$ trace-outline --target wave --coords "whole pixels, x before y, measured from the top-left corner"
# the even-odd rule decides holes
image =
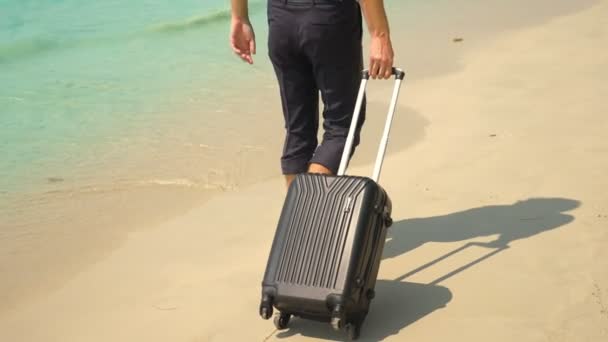
[[[23,193],[6,193],[0,194],[0,200],[10,201],[13,207],[25,208],[46,203],[53,203],[61,199],[73,199],[79,196],[96,195],[104,195],[135,191],[139,189],[188,189],[196,191],[228,192],[236,190],[238,186],[229,180],[219,179],[203,179],[173,178],[153,178],[155,179],[133,180],[117,180],[109,182],[98,183],[86,185],[73,185],[51,190],[34,191]],[[4,208],[0,208],[0,213],[4,212]]]
[[[200,188],[205,186],[193,180],[182,178],[177,178],[175,179],[154,179],[136,182],[135,185],[145,186],[149,185],[168,186],[180,187],[189,188]]]
[[[0,44],[0,63],[11,60],[24,58],[30,56],[39,55],[59,48],[63,45],[61,42],[46,38],[38,37],[7,44]]]
[[[156,34],[174,34],[181,33],[192,30],[200,29],[209,25],[221,22],[228,22],[231,17],[231,13],[230,9],[223,9],[217,11],[192,17],[187,19],[157,24],[148,27],[136,32],[127,32],[112,36],[97,36],[81,39],[56,39],[50,38],[46,35],[42,36],[29,38],[14,42],[5,44],[0,44],[0,64],[12,61],[17,61],[29,58],[36,57],[58,50],[91,46],[98,46],[102,44],[114,44],[123,42],[130,39],[152,37]],[[264,6],[265,2],[256,1],[251,3],[249,6],[250,13],[260,10]]]
[[[208,14],[197,16],[184,20],[159,24],[150,27],[150,31],[170,33],[175,32],[180,32],[198,28],[218,22],[228,21],[231,17],[231,9],[222,9]],[[252,12],[259,10],[265,5],[265,2],[257,1],[249,4],[249,11]]]
[[[176,32],[180,32],[199,28],[206,25],[217,22],[226,21],[231,18],[231,14],[230,10],[217,11],[217,12],[205,15],[198,16],[188,19],[182,21],[172,22],[160,24],[155,25],[149,28],[149,31],[171,33]]]
[[[53,39],[45,37],[35,37],[22,40],[7,44],[0,44],[0,64],[15,61],[21,61],[26,59],[38,57],[55,51],[76,48],[91,46],[99,46],[105,44],[109,44],[121,41],[133,36],[131,35],[126,35],[122,37],[118,36],[112,37],[95,36],[87,39]]]

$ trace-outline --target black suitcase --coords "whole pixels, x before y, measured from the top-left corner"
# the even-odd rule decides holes
[[[392,203],[385,190],[378,184],[378,180],[401,83],[405,74],[399,69],[393,68],[396,81],[392,99],[372,178],[344,175],[351,153],[354,130],[354,125],[357,121],[369,76],[368,71],[364,71],[356,106],[338,174],[334,176],[308,173],[298,175],[288,190],[277,227],[262,284],[262,297],[259,310],[262,319],[270,319],[275,307],[279,312],[273,321],[278,329],[286,329],[291,316],[331,323],[332,327],[337,330],[345,329],[350,339],[357,339],[363,322],[367,314],[372,300],[386,236],[386,230],[391,224]]]

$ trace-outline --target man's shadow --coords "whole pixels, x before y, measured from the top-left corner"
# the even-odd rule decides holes
[[[461,272],[510,247],[511,242],[529,237],[564,225],[574,220],[574,216],[566,213],[579,207],[580,201],[561,198],[533,198],[506,205],[497,205],[481,207],[435,217],[407,219],[396,222],[389,230],[384,252],[384,259],[400,256],[428,242],[453,242],[469,240],[473,238],[499,235],[496,239],[488,243],[470,242],[463,244],[463,246],[393,280],[378,280],[376,287],[377,296],[373,301],[367,318],[363,325],[360,341],[379,341],[395,334],[409,325],[445,306],[451,301],[453,295],[449,289],[437,284],[442,281]],[[472,245],[487,247],[491,252],[478,259],[443,276],[429,284],[405,283],[403,279],[448,257]],[[294,319],[290,324],[290,329],[278,333],[275,337],[284,338],[298,334],[328,340],[341,341],[345,340],[345,332],[334,332],[328,324],[298,319]]]
[[[572,199],[554,198],[533,198],[506,205],[497,205],[475,208],[464,211],[433,217],[408,219],[397,222],[389,229],[387,241],[384,248],[384,258],[393,258],[412,250],[428,242],[454,242],[472,239],[472,238],[499,235],[494,241],[480,245],[493,248],[508,248],[511,242],[529,237],[550,230],[554,229],[573,221],[574,217],[566,212],[575,209],[580,206],[580,202]]]

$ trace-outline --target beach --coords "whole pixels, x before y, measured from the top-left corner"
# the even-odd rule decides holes
[[[416,16],[408,6],[392,6],[393,37],[397,61],[406,73],[380,182],[392,198],[394,224],[389,230],[374,299],[360,341],[572,341],[599,342],[608,340],[608,226],[608,101],[608,1],[569,1],[508,2],[489,1],[485,6],[455,2],[421,5]],[[283,122],[272,119],[280,108],[277,89],[262,48],[253,67],[235,60],[231,78],[251,67],[258,80],[227,91],[223,96],[249,92],[217,110],[247,118],[243,126],[233,127],[224,121],[201,118],[184,134],[196,139],[183,139],[177,125],[166,134],[185,149],[171,158],[170,147],[153,140],[149,149],[130,154],[137,161],[123,170],[92,164],[108,181],[96,186],[73,184],[80,191],[54,189],[50,179],[40,215],[27,212],[37,203],[17,206],[2,223],[2,304],[0,308],[0,341],[341,341],[343,336],[332,331],[329,325],[294,319],[287,331],[279,331],[258,316],[262,276],[284,197],[284,182],[278,171]],[[390,81],[370,82],[368,119],[349,174],[370,175],[392,85]],[[257,128],[237,142],[224,145],[216,134],[205,141],[195,127],[204,125],[239,137],[244,126]],[[203,96],[175,107],[190,113],[202,112]],[[29,228],[42,224],[46,229],[32,240]],[[151,170],[135,177],[119,180],[131,170]],[[262,44],[264,17],[256,19]],[[200,153],[202,160],[189,159]]]

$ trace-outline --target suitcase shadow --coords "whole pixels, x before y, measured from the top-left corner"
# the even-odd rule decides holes
[[[452,292],[447,288],[442,286],[384,280],[378,280],[376,286],[377,296],[372,302],[368,316],[362,327],[361,335],[358,341],[380,341],[392,335],[398,334],[404,328],[439,309],[445,307],[452,298]],[[275,335],[278,339],[282,339],[297,335],[332,341],[346,341],[346,335],[345,331],[335,332],[328,323],[322,323],[303,319],[293,318],[288,329]]]
[[[508,248],[510,243],[517,240],[524,239],[560,227],[573,221],[575,217],[565,212],[579,208],[580,202],[575,200],[562,198],[533,198],[506,205],[500,205],[486,206],[434,217],[408,219],[397,222],[389,229],[383,255],[384,259],[397,257],[423,245],[428,242],[454,242],[467,240],[480,237],[498,235],[497,239],[484,245],[489,248],[504,249]]]

